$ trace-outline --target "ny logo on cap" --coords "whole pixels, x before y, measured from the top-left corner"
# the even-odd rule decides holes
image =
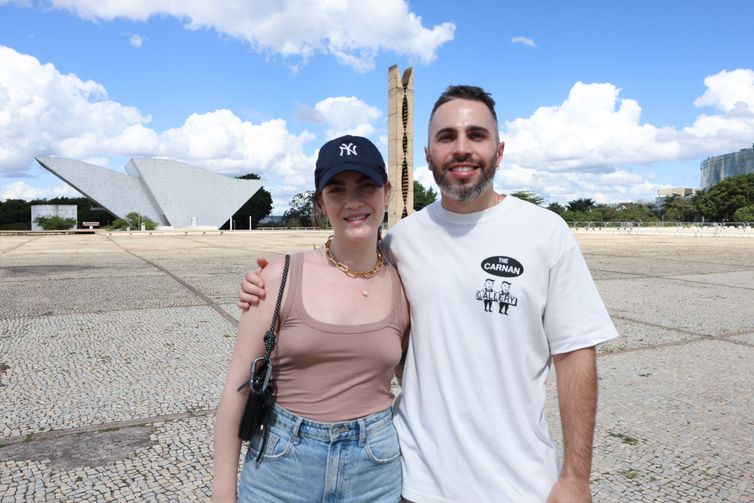
[[[357,155],[357,153],[356,148],[358,146],[352,143],[345,144],[347,143],[344,143],[340,145],[340,156],[342,157],[344,155],[344,151],[346,155]]]

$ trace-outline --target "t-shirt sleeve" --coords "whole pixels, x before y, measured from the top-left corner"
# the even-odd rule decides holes
[[[550,354],[559,354],[583,348],[590,347],[617,337],[617,332],[605,307],[575,239],[550,269],[549,285],[545,310],[543,317],[544,330],[550,347]]]
[[[394,231],[389,232],[384,238],[379,241],[378,245],[379,249],[383,256],[384,261],[388,264],[393,266],[397,268],[397,263],[392,253],[392,249],[391,245],[394,235]]]

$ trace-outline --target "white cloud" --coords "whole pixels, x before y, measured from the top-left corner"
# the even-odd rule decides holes
[[[83,81],[73,74],[60,74],[52,64],[42,64],[34,58],[0,45],[0,174],[19,174],[27,171],[36,155],[54,155],[79,159],[95,159],[97,165],[106,165],[108,156],[161,156],[183,161],[228,175],[236,175],[255,172],[261,175],[268,189],[280,184],[291,184],[308,188],[313,182],[314,156],[305,154],[304,145],[315,138],[308,130],[297,134],[289,132],[285,120],[275,119],[256,124],[242,120],[227,109],[190,115],[181,126],[160,132],[148,127],[150,119],[137,109],[106,99],[107,93],[104,87],[92,81]],[[24,192],[17,186],[12,190]]]
[[[301,104],[297,104],[296,109],[296,118],[302,121],[316,123],[321,123],[325,122],[325,118],[323,117],[321,113],[310,107]]]
[[[406,0],[286,0],[275,2],[236,0],[187,0],[180,2],[168,0],[48,0],[53,7],[68,10],[85,19],[94,20],[111,20],[117,18],[144,21],[155,15],[173,16],[185,22],[186,27],[193,30],[211,28],[224,35],[244,41],[257,51],[299,58],[304,62],[315,53],[329,54],[358,71],[373,69],[375,56],[381,52],[389,51],[426,63],[434,60],[439,47],[454,38],[455,24],[447,22],[430,28],[423,26],[421,17],[410,11]]]
[[[144,41],[143,37],[140,36],[135,34],[131,34],[129,37],[129,41],[132,46],[138,48],[142,47]]]
[[[516,119],[502,124],[501,136],[506,142],[505,158],[497,180],[504,191],[531,190],[544,195],[549,200],[566,201],[589,194],[599,201],[653,200],[660,185],[653,182],[652,164],[672,161],[695,160],[748,147],[754,134],[754,70],[740,69],[733,71],[722,71],[705,79],[706,92],[693,103],[699,107],[713,107],[713,113],[699,115],[691,125],[683,128],[663,127],[641,122],[641,107],[636,100],[620,98],[621,90],[611,83],[575,83],[565,100],[557,106],[541,106],[529,117]]]
[[[60,74],[52,64],[42,64],[34,57],[18,53],[11,48],[0,46],[0,173],[18,172],[26,170],[35,155],[53,154],[79,158],[88,156],[103,142],[120,134],[127,128],[147,124],[151,117],[141,114],[137,109],[107,99],[107,93],[104,87],[93,81],[84,81],[73,74]]]
[[[48,199],[56,197],[82,197],[79,193],[67,185],[63,184],[55,187],[44,189],[35,188],[22,181],[17,181],[0,188],[0,200],[17,199],[29,200],[38,199]]]
[[[704,94],[695,100],[694,104],[699,107],[709,106],[725,112],[729,112],[742,107],[754,112],[754,71],[747,69],[738,69],[730,72],[725,70],[705,78],[704,83],[707,88]]]
[[[528,37],[522,36],[516,36],[511,39],[511,43],[524,45],[530,47],[537,47],[537,45],[534,41],[534,40]]]
[[[355,97],[329,97],[315,104],[314,110],[321,116],[328,127],[326,134],[327,138],[335,138],[347,134],[371,137],[375,130],[373,123],[381,117],[382,113],[379,109],[366,103]]]
[[[279,201],[311,187],[316,154],[312,152],[315,135],[308,131],[292,133],[283,118],[251,123],[224,109],[192,114],[180,125],[160,132],[149,127],[151,118],[140,110],[108,99],[106,90],[101,84],[58,72],[52,64],[42,64],[36,59],[0,45],[0,175],[21,174],[27,171],[35,156],[50,155],[99,160],[98,165],[106,165],[108,157],[159,156],[177,159],[230,175],[258,172],[273,195],[277,209]],[[694,104],[713,108],[713,112],[701,113],[691,125],[680,129],[641,123],[641,107],[637,101],[620,97],[621,91],[611,83],[593,84],[575,83],[562,104],[537,108],[531,116],[502,123],[501,136],[506,142],[505,160],[497,181],[505,190],[531,189],[553,199],[564,200],[595,192],[613,200],[651,199],[656,189],[649,168],[653,163],[700,159],[750,146],[754,131],[754,72],[750,70],[723,71],[705,79],[706,91]],[[326,125],[326,139],[348,133],[375,137],[375,124],[382,116],[381,110],[353,96],[325,98],[307,110],[310,117]],[[426,185],[433,183],[427,168],[417,168],[417,179]]]
[[[603,173],[585,172],[543,172],[539,170],[523,168],[516,165],[508,165],[504,162],[496,177],[495,185],[502,193],[510,193],[521,190],[532,191],[545,197],[547,202],[556,201],[562,203],[581,197],[591,197],[596,201],[601,203],[639,200],[648,201],[653,200],[660,185],[651,182],[655,175],[651,173],[636,173],[621,169]]]
[[[735,72],[721,72],[706,79],[707,91],[694,103],[713,106],[720,112],[712,115],[702,114],[689,126],[679,130],[672,127],[661,127],[641,122],[641,107],[637,101],[630,99],[619,99],[620,89],[610,83],[574,84],[567,98],[559,105],[538,108],[530,117],[504,122],[500,136],[506,141],[506,161],[520,167],[545,171],[574,171],[609,172],[620,166],[633,165],[647,165],[659,162],[696,159],[746,147],[754,136],[754,73],[750,70],[739,70]]]
[[[578,81],[570,91],[567,99],[560,106],[540,107],[528,118],[521,118],[504,123],[502,136],[507,143],[506,154],[508,160],[523,167],[549,171],[581,169],[611,170],[615,165],[648,163],[677,158],[683,154],[674,131],[640,123],[641,108],[635,100],[625,99],[617,100],[620,90],[611,84],[585,84]]]

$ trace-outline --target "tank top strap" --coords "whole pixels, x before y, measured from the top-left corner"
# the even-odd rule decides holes
[[[302,301],[302,297],[301,293],[302,287],[302,282],[303,262],[304,254],[300,252],[291,255],[285,300],[280,310],[280,322],[281,326],[286,320],[291,319],[291,316],[297,316],[299,307]]]
[[[404,315],[403,306],[403,295],[402,284],[396,268],[390,265],[386,265],[387,269],[389,273],[392,286],[392,290],[393,302],[392,301],[394,315],[390,323],[391,326],[402,327]]]

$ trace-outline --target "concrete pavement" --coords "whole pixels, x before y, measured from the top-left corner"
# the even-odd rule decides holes
[[[255,231],[215,233],[153,233],[0,237],[0,502],[58,501],[207,501],[211,483],[214,412],[234,340],[237,311],[235,300],[242,273],[254,265],[255,256],[277,257],[285,251],[304,250],[325,242],[327,231]],[[592,480],[595,502],[754,502],[754,240],[673,235],[619,235],[594,232],[576,233],[601,293],[622,337],[599,348],[600,401]],[[555,436],[560,438],[553,378],[547,412]]]

